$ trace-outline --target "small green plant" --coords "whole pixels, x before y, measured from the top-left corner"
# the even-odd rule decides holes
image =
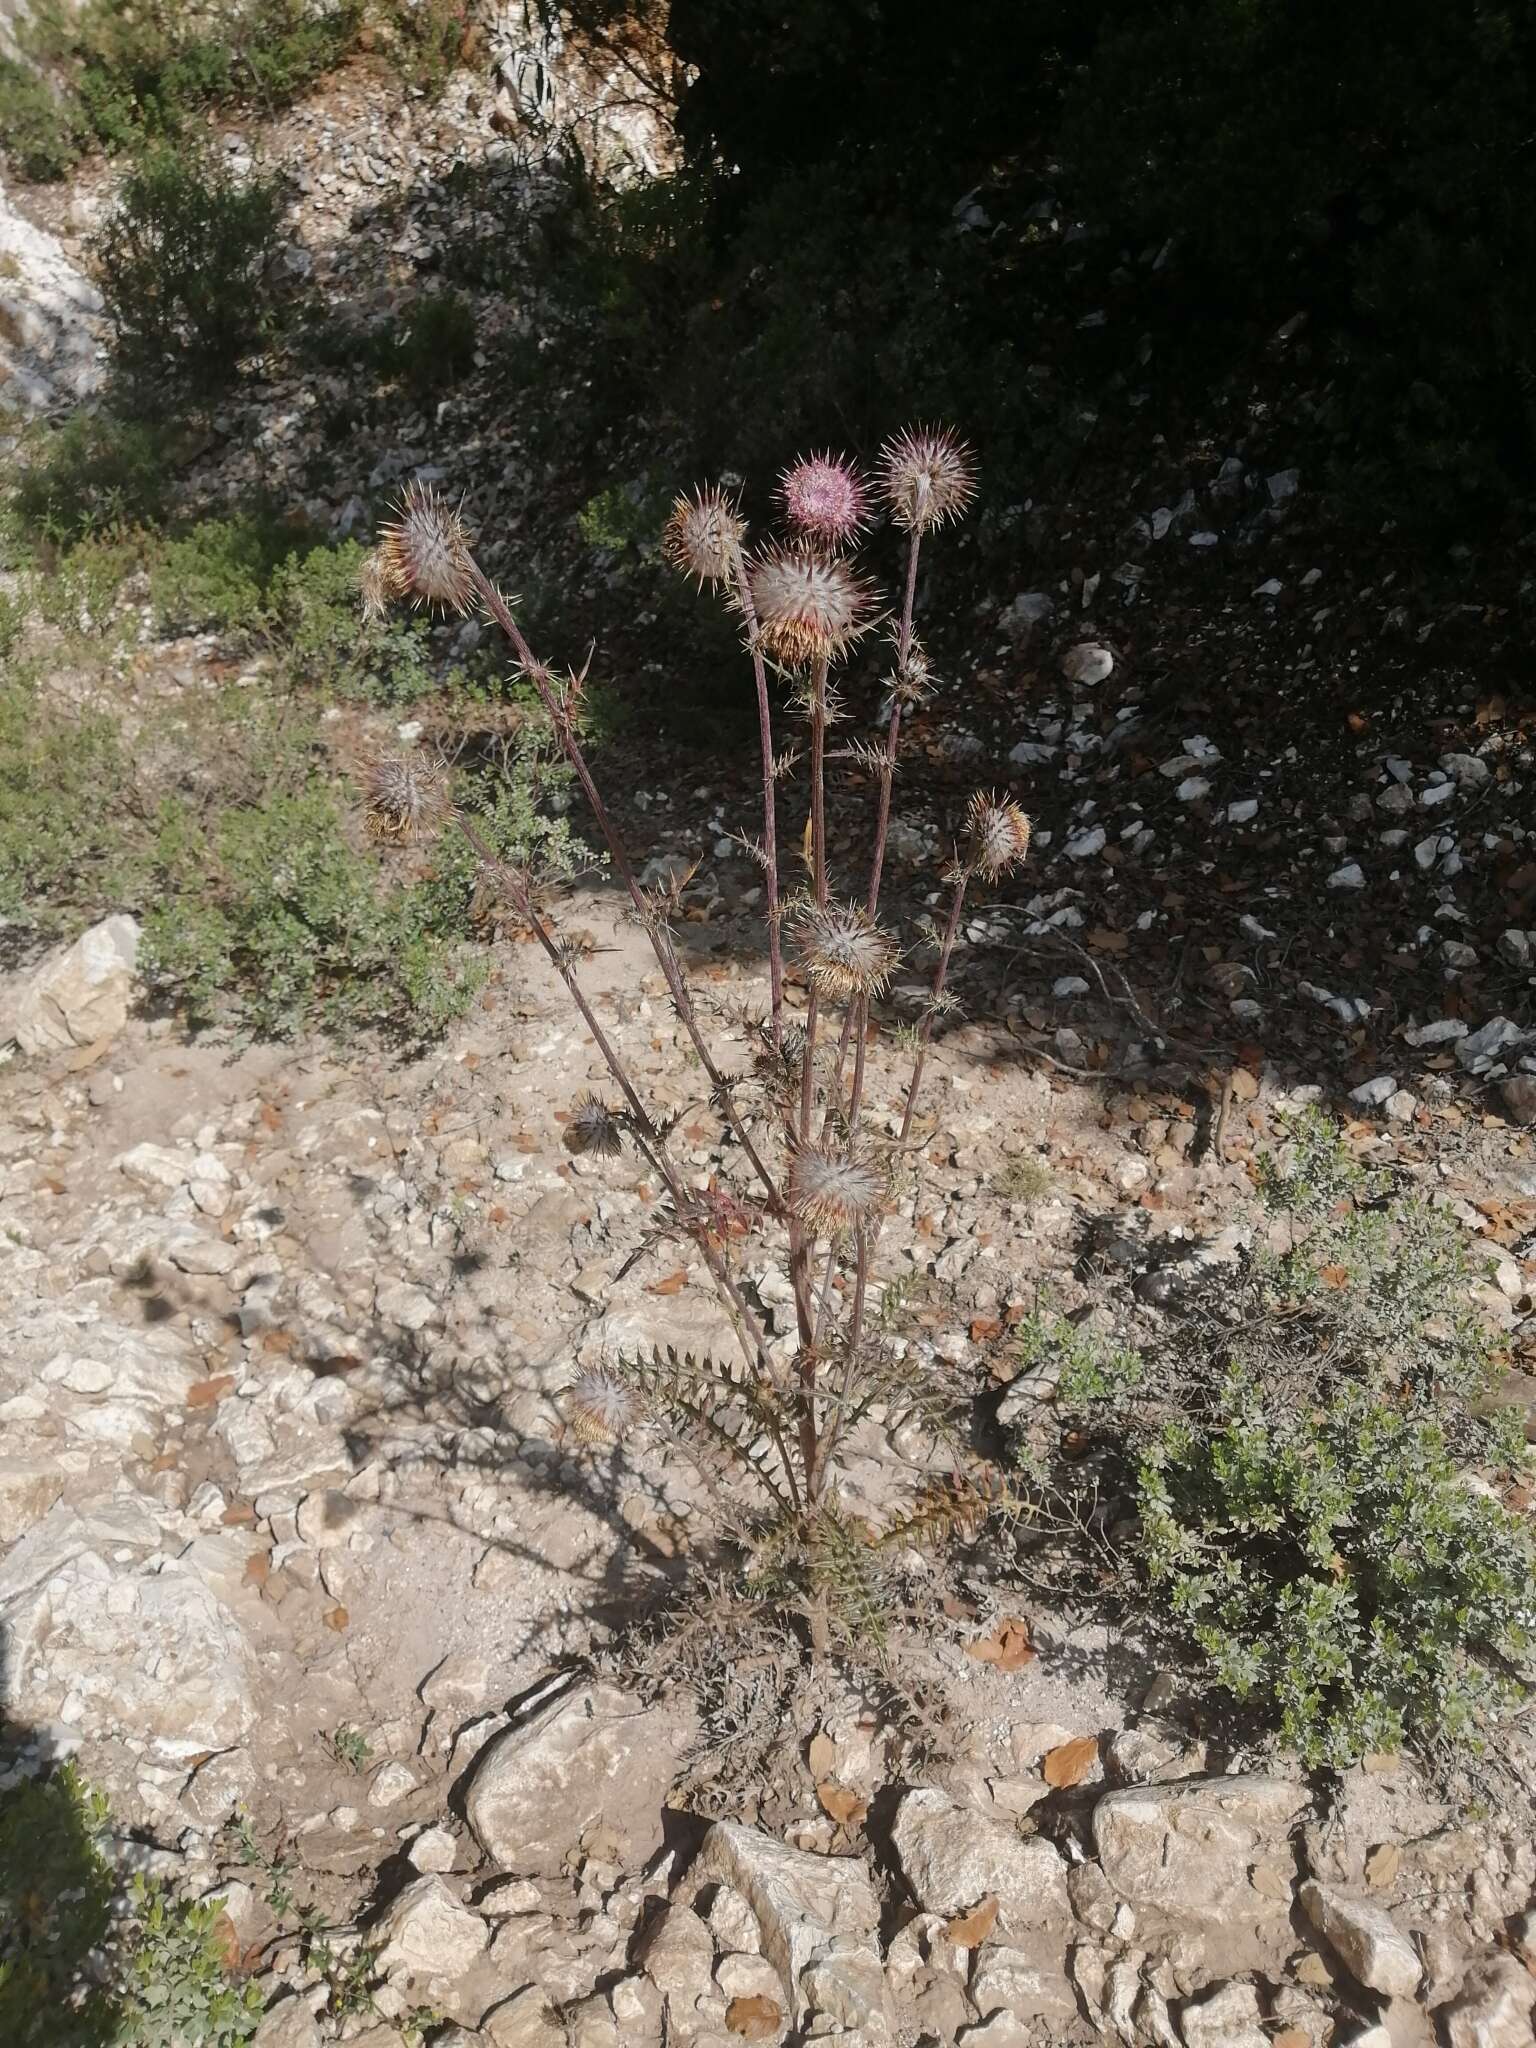
[[[82,138],[82,125],[77,108],[32,67],[7,56],[0,56],[0,149],[23,179],[47,183],[62,178],[78,155]]]
[[[300,540],[293,527],[262,506],[234,510],[227,518],[204,518],[162,547],[149,572],[150,596],[159,629],[165,633],[210,629],[225,632],[251,631],[262,619],[274,573]]]
[[[1305,1222],[1316,1221],[1343,1204],[1379,1191],[1379,1184],[1347,1147],[1337,1126],[1324,1112],[1309,1104],[1296,1110],[1282,1111],[1277,1120],[1285,1142],[1281,1152],[1261,1154],[1256,1166],[1259,1190],[1269,1210]]]
[[[15,529],[24,542],[67,546],[86,536],[160,524],[165,515],[176,456],[175,437],[171,430],[137,420],[81,410],[71,414],[62,427],[33,435],[24,445],[24,458],[17,466],[10,510]]]
[[[476,343],[476,323],[473,308],[462,295],[451,290],[429,294],[416,301],[404,318],[375,339],[377,366],[387,375],[397,377],[416,401],[425,405],[460,380],[473,365]]]
[[[1049,1193],[1053,1185],[1053,1177],[1047,1162],[1039,1156],[1026,1154],[1010,1159],[995,1175],[992,1183],[995,1192],[1003,1200],[1028,1204],[1038,1203]]]
[[[341,1724],[330,1737],[329,1747],[337,1762],[354,1773],[360,1772],[372,1756],[371,1744],[361,1730],[349,1724]]]
[[[1231,1698],[1273,1720],[1283,1741],[1311,1764],[1341,1765],[1412,1742],[1429,1751],[1482,1742],[1490,1725],[1526,1695],[1536,1643],[1536,1559],[1527,1525],[1467,1481],[1435,1420],[1359,1390],[1342,1393],[1325,1409],[1269,1411],[1256,1382],[1234,1373],[1221,1389],[1219,1424],[1167,1424],[1140,1460],[1140,1513],[1148,1579],[1207,1658],[1213,1682]],[[1489,1441],[1487,1455],[1526,1463],[1523,1447]]]
[[[113,2048],[222,2048],[235,2048],[252,2038],[263,2012],[264,1994],[253,1979],[239,1984],[232,1977],[221,1900],[178,1901],[165,1887],[135,1876],[128,1892],[129,1917],[121,1936],[124,1959],[123,2009]]]
[[[94,712],[64,713],[28,678],[0,681],[0,916],[48,926],[111,900],[121,882],[125,850],[114,810],[128,786],[129,770],[114,721]]]
[[[158,147],[142,158],[124,181],[117,207],[94,238],[93,256],[107,316],[113,328],[115,364],[129,381],[149,391],[174,372],[177,392],[210,394],[230,382],[242,358],[261,343],[271,320],[271,297],[262,283],[275,249],[283,203],[277,179],[254,175],[241,183],[212,159],[184,147]]]
[[[84,1786],[69,1763],[45,1778],[23,1781],[0,1794],[0,2040],[17,2048],[94,2048],[109,2037],[114,2005],[105,1988],[93,1984],[88,1965],[108,1933],[114,1886],[99,1840],[108,1820],[104,1800]]]
[[[1019,1325],[1017,1343],[1020,1375],[1045,1375],[1054,1381],[1056,1406],[1065,1412],[1093,1405],[1122,1401],[1142,1384],[1146,1369],[1140,1352],[1112,1341],[1090,1326],[1037,1310]]]

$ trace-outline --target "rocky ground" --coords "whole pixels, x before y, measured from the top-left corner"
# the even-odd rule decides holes
[[[223,1900],[242,1961],[269,1997],[260,2048],[398,2047],[424,2026],[446,2048],[590,2048],[833,2039],[857,2048],[1048,2043],[1513,2048],[1532,2041],[1536,1863],[1521,1812],[1454,1813],[1402,1762],[1311,1780],[1208,1745],[1178,1672],[980,1571],[946,1629],[899,1646],[940,1726],[924,1730],[877,1686],[830,1688],[749,1788],[709,1777],[725,1731],[681,1686],[652,1697],[617,1654],[626,1627],[705,1537],[694,1482],[644,1431],[605,1453],[573,1440],[560,1396],[582,1365],[652,1345],[705,1351],[723,1326],[696,1253],[648,1234],[653,1195],[638,1164],[572,1160],[562,1120],[600,1066],[532,949],[506,944],[482,1009],[428,1057],[200,1041],[139,1007],[133,922],[118,918],[5,988],[0,1029],[18,1048],[0,1076],[0,1673],[10,1733],[3,1783],[68,1753],[110,1797],[122,1860]],[[1352,1142],[1451,1209],[1487,1254],[1481,1309],[1510,1341],[1509,1399],[1528,1407],[1536,1354],[1536,858],[1530,843],[1531,736],[1473,659],[1454,731],[1418,716],[1398,648],[1473,630],[1450,609],[1423,618],[1309,557],[1307,478],[1230,456],[1185,495],[1150,475],[1142,515],[1034,508],[1026,590],[985,607],[986,661],[916,727],[924,761],[892,846],[893,888],[919,907],[964,793],[1006,778],[1040,819],[1029,887],[969,918],[957,973],[972,1021],[948,1032],[931,1072],[932,1135],[882,1252],[913,1368],[970,1373],[989,1418],[1016,1368],[1010,1329],[1039,1300],[1105,1312],[1131,1337],[1173,1315],[1188,1276],[1241,1255],[1255,1228],[1250,1167],[1284,1106],[1320,1094],[1353,1116]],[[449,232],[451,166],[500,158],[517,190],[538,179],[526,52],[494,50],[439,103],[406,106],[361,70],[259,138],[300,183],[287,266],[370,318],[388,312]],[[387,489],[415,472],[444,477],[515,547],[524,481],[469,391],[336,451],[313,417],[329,394],[315,376],[258,387],[200,458],[219,488],[290,487],[324,527],[361,532]],[[647,858],[703,858],[681,928],[729,1056],[765,1000],[733,770],[686,776],[638,739],[624,808]],[[1,326],[15,396],[46,405],[89,388],[78,243],[108,195],[88,178],[67,200],[0,217]],[[695,1088],[659,985],[604,890],[578,888],[560,914],[591,935],[598,1014],[679,1130],[698,1187],[733,1177],[725,1131]],[[936,1454],[909,1430],[870,1431],[850,1461],[855,1500]],[[301,1905],[371,1989],[345,2001],[300,1947]],[[600,146],[654,162],[665,143],[626,97]],[[871,1051],[875,1115],[897,1101],[889,1031]],[[1335,771],[1320,785],[1296,750],[1310,718]],[[483,341],[522,312],[490,292],[477,304]],[[781,1337],[790,1324],[768,1268],[748,1266]]]

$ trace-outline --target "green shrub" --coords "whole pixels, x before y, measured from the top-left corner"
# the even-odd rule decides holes
[[[417,403],[428,403],[459,380],[473,366],[476,343],[476,323],[472,306],[459,293],[450,291],[433,293],[418,300],[402,320],[375,340],[379,368],[387,375],[397,376]]]
[[[104,1989],[92,1989],[88,1963],[108,1933],[114,1885],[98,1841],[107,1819],[104,1803],[82,1785],[71,1764],[64,1764],[45,1779],[26,1779],[0,1794],[0,2038],[11,2048],[104,2048],[114,2022],[113,2003]]]
[[[1224,1421],[1203,1427],[1186,1422],[1167,1424],[1140,1463],[1140,1513],[1148,1580],[1206,1657],[1214,1684],[1272,1720],[1282,1740],[1311,1764],[1341,1765],[1412,1742],[1427,1750],[1481,1742],[1492,1722],[1524,1698],[1536,1641],[1536,1557],[1528,1527],[1462,1475],[1435,1420],[1359,1390],[1346,1390],[1321,1410],[1271,1407],[1257,1383],[1234,1374],[1221,1390]]]
[[[113,721],[93,712],[65,713],[26,678],[14,677],[0,683],[0,916],[48,926],[73,913],[86,914],[113,901],[124,861],[123,834],[115,813],[128,787],[129,769]]]
[[[23,541],[68,544],[87,535],[136,526],[155,526],[165,517],[176,455],[175,438],[169,431],[144,422],[81,410],[71,414],[62,427],[30,440],[15,475],[11,504],[13,519]]]
[[[276,570],[297,544],[294,529],[260,507],[200,521],[164,546],[150,568],[150,595],[159,631],[168,632],[203,630],[234,632],[253,629],[264,616],[268,592]]]
[[[237,1983],[230,1974],[227,1942],[220,1925],[223,1908],[219,1899],[197,1902],[177,1900],[166,1887],[135,1877],[129,1889],[129,1919],[122,1933],[122,2008],[112,2048],[236,2048],[253,2037],[264,2010],[265,1995],[254,1980]]]
[[[270,326],[271,305],[262,280],[275,248],[283,208],[277,179],[256,176],[241,185],[221,166],[184,148],[160,147],[142,159],[124,182],[117,207],[93,240],[94,261],[112,331],[117,368],[131,380],[150,387],[174,370],[178,391],[213,392],[233,378],[240,359],[260,343]]]
[[[77,110],[30,67],[9,57],[0,56],[0,149],[23,179],[45,182],[61,179],[79,154],[80,126]]]

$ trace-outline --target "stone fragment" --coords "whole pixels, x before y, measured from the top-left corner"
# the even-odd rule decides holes
[[[530,1986],[499,2003],[483,2016],[480,2023],[481,2033],[497,2048],[568,2048],[567,2032],[554,2012],[545,1993],[536,1986]]]
[[[440,1978],[451,1982],[469,1969],[483,1953],[490,1935],[479,1915],[463,1906],[438,1874],[423,1875],[407,1886],[390,1905],[376,1931],[380,1946],[378,1968],[385,1977],[408,1979]]]
[[[642,1710],[615,1688],[595,1683],[569,1694],[489,1741],[476,1759],[465,1800],[465,1817],[489,1859],[502,1870],[527,1875],[556,1873],[587,1828],[599,1820],[615,1840],[620,1861],[637,1864],[659,1843],[661,1810],[675,1773],[676,1726],[662,1709]]]
[[[1263,2026],[1258,1996],[1252,1984],[1234,1981],[1187,2003],[1180,2014],[1180,2025],[1186,2048],[1270,2048],[1269,2035]]]
[[[134,990],[140,926],[134,918],[120,913],[105,919],[82,934],[72,945],[42,962],[11,994],[0,1022],[0,1039],[14,1039],[24,1053],[35,1054],[91,1045],[115,1036],[125,1024]]]
[[[1529,2048],[1532,2041],[1532,2006],[1536,1999],[1536,1978],[1511,1955],[1496,1955],[1477,1961],[1469,1971],[1459,1995],[1443,2012],[1444,2032],[1448,2048]]]
[[[989,1894],[999,1899],[1001,1929],[1016,1934],[1028,1928],[1066,1927],[1072,1919],[1064,1865],[1053,1845],[1041,1836],[1023,1837],[1015,1828],[958,1805],[936,1789],[911,1790],[902,1797],[892,1827],[892,1839],[904,1878],[918,1903],[927,1910],[950,1916],[968,1911]]]
[[[64,1471],[57,1461],[45,1455],[17,1453],[0,1457],[0,1550],[7,1549],[18,1541],[26,1531],[44,1518],[61,1495],[64,1485]]]
[[[868,1872],[860,1859],[816,1856],[789,1847],[757,1831],[719,1821],[709,1828],[695,1865],[695,1875],[728,1883],[744,1897],[756,1917],[762,1951],[778,1972],[793,2023],[803,2027],[815,2013],[829,2014],[845,2028],[864,2029],[871,2047],[890,2038],[892,2022],[876,1939],[880,1909]]]
[[[1359,1984],[1387,1996],[1409,1998],[1419,1989],[1422,1971],[1415,1947],[1381,1907],[1357,1900],[1311,1879],[1300,1887],[1299,1901],[1311,1924],[1332,1948]]]
[[[1306,1788],[1287,1780],[1255,1774],[1196,1778],[1112,1791],[1098,1801],[1091,1820],[1096,1851],[1105,1874],[1123,1899],[1194,1922],[1285,1914],[1285,1903],[1256,1896],[1249,1883],[1249,1869],[1256,1861],[1283,1858],[1289,1831],[1310,1804]]]

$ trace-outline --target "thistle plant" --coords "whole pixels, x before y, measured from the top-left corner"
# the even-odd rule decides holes
[[[654,1111],[583,990],[579,949],[561,934],[527,866],[500,854],[432,759],[381,760],[373,770],[367,811],[373,837],[399,843],[451,828],[461,833],[564,984],[608,1073],[610,1088],[571,1105],[565,1147],[596,1165],[632,1149],[660,1187],[661,1225],[695,1244],[735,1331],[736,1357],[619,1359],[579,1375],[566,1393],[571,1437],[598,1450],[644,1428],[685,1449],[744,1534],[756,1567],[808,1617],[814,1642],[826,1642],[838,1590],[863,1579],[868,1559],[977,1514],[992,1495],[987,1476],[951,1471],[874,1530],[839,1500],[840,1456],[856,1423],[872,1411],[926,1410],[926,1389],[901,1368],[871,1297],[881,1229],[912,1135],[934,1024],[952,1005],[948,974],[968,888],[995,881],[1028,854],[1030,822],[1009,799],[977,793],[943,877],[947,903],[922,1012],[894,1035],[905,1059],[892,1113],[878,1123],[868,1101],[870,1035],[903,953],[902,936],[880,917],[884,868],[904,723],[935,687],[915,618],[920,556],[967,510],[976,489],[972,452],[949,430],[912,428],[886,443],[872,478],[830,451],[794,462],[779,479],[782,531],[752,542],[737,498],[714,485],[677,498],[663,541],[667,560],[737,615],[758,710],[762,826],[740,840],[762,871],[769,981],[766,1014],[750,1019],[758,1057],[741,1073],[717,1060],[673,938],[682,886],[647,892],[596,782],[579,730],[585,671],[558,673],[533,652],[511,600],[484,573],[462,514],[431,488],[412,484],[365,572],[364,603],[371,611],[395,601],[486,618],[503,632],[581,788],[612,870],[654,952],[672,1009],[728,1131],[730,1184],[698,1194],[675,1156],[675,1117]],[[844,714],[835,680],[853,651],[878,631],[889,645],[883,738],[833,744]],[[827,827],[829,792],[850,767],[873,789],[869,863],[857,876],[834,872]],[[902,536],[906,561],[899,599],[888,609],[853,550],[881,512]],[[781,1260],[793,1301],[794,1334],[774,1337],[745,1261]],[[775,695],[786,696],[799,739],[782,751],[775,727]],[[726,1491],[732,1467],[751,1478],[747,1510]]]

